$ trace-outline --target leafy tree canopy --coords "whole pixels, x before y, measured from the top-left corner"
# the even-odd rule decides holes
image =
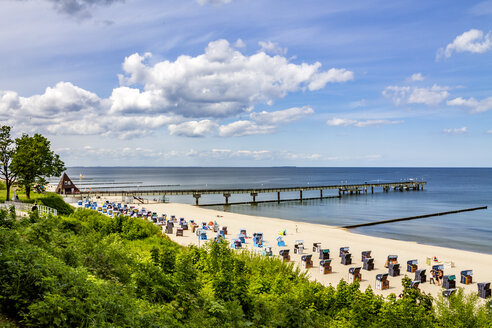
[[[53,176],[59,176],[65,169],[64,162],[50,148],[50,140],[39,134],[34,134],[32,137],[24,133],[21,137],[15,140],[16,150],[12,157],[11,169],[17,176],[18,183],[25,188],[27,198],[29,198],[31,189],[35,185],[43,185],[47,183],[45,178]]]
[[[0,128],[0,177],[4,178],[6,190],[6,199],[8,200],[10,197],[10,188],[15,181],[17,175],[11,171],[11,165],[12,157],[15,152],[15,144],[11,137],[11,127],[5,125]]]

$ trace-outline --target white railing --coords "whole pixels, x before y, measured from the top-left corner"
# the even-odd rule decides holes
[[[17,211],[28,212],[30,212],[32,208],[33,204],[18,202],[7,201],[1,204],[0,203],[0,207],[7,208],[7,209],[14,205],[17,214]],[[37,205],[39,214],[47,214],[45,215],[51,214],[55,216],[57,215],[57,210],[47,206],[41,205]]]

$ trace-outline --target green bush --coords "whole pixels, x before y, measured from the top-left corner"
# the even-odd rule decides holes
[[[449,298],[438,298],[435,304],[430,296],[410,288],[408,277],[402,280],[404,290],[400,298],[392,294],[385,298],[374,294],[371,288],[361,292],[358,283],[349,284],[342,280],[335,288],[310,281],[304,272],[276,258],[268,258],[247,252],[234,252],[226,242],[210,242],[203,247],[181,247],[161,234],[158,228],[145,220],[120,216],[111,218],[89,210],[78,210],[68,217],[44,217],[35,216],[16,221],[8,211],[2,210],[0,216],[0,323],[18,323],[23,326],[52,327],[289,327],[488,327],[492,325],[490,307],[479,302],[475,296],[465,296],[461,290]]]
[[[59,215],[69,215],[73,213],[74,212],[74,208],[65,202],[61,196],[51,193],[43,197],[37,199],[38,204],[40,204],[53,208],[57,210]]]

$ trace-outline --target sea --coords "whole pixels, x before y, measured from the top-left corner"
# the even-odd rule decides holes
[[[353,232],[368,235],[492,254],[492,168],[343,168],[279,167],[69,167],[66,172],[80,189],[103,190],[194,189],[260,188],[275,187],[310,186],[405,181],[410,179],[428,182],[422,191],[396,191],[384,192],[378,187],[373,194],[348,195],[341,198],[334,198],[286,202],[220,206],[213,207],[225,211],[259,216],[280,218],[303,222],[340,226],[449,211],[488,205],[488,209],[357,228]],[[224,203],[223,195],[203,195],[200,199],[201,204]],[[194,204],[195,200],[192,196],[165,196],[166,201]],[[251,201],[251,195],[231,195],[229,202]],[[257,200],[276,200],[277,194],[259,194]],[[303,198],[319,197],[319,191],[304,191]],[[282,199],[298,198],[298,192],[280,194]],[[323,190],[323,196],[338,196],[337,190]]]

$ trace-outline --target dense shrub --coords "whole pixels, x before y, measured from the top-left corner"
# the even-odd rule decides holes
[[[59,215],[69,215],[73,213],[74,212],[74,208],[65,202],[61,196],[51,193],[50,193],[45,196],[37,199],[38,204],[40,203],[43,205],[56,209]]]
[[[0,314],[0,323],[42,327],[277,327],[484,327],[492,325],[491,309],[477,301],[476,296],[465,296],[461,290],[450,298],[439,298],[434,306],[430,296],[409,288],[409,279],[403,279],[404,290],[401,298],[394,295],[385,298],[374,294],[371,288],[361,292],[358,283],[349,284],[342,280],[336,287],[322,285],[308,280],[305,274],[290,263],[245,252],[239,253],[232,251],[226,242],[210,242],[203,247],[181,247],[162,235],[153,224],[137,218],[119,217],[112,218],[87,210],[78,210],[69,217],[41,217],[34,214],[22,220],[14,220],[12,214],[4,210],[0,212]]]

